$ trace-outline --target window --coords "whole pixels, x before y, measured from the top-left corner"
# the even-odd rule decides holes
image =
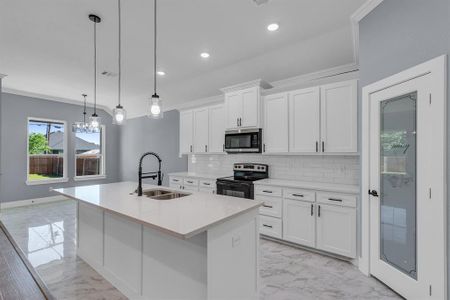
[[[105,128],[103,125],[99,133],[75,133],[75,179],[77,180],[101,178],[105,178],[104,157],[104,138]]]
[[[28,147],[27,170],[27,184],[42,184],[67,181],[67,151],[66,123],[62,121],[49,120],[33,118],[28,118],[28,136],[27,143]]]

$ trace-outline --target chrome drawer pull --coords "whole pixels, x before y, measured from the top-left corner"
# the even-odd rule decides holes
[[[264,190],[261,192],[268,193],[274,193],[272,191]]]
[[[178,182],[180,180],[174,179],[171,180],[174,182]]]
[[[211,184],[209,183],[202,183],[205,185],[209,186]]]
[[[187,181],[187,182],[192,184],[194,182],[192,181]]]
[[[274,227],[269,225],[263,224],[263,225],[265,227],[272,228]]]
[[[330,198],[327,199],[331,201],[342,202],[343,200],[342,199]]]
[[[304,197],[304,195],[302,194],[292,194],[292,196],[299,197]]]
[[[273,208],[273,206],[263,204],[263,207],[269,208]]]

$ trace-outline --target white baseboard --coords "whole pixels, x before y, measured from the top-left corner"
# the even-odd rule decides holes
[[[23,200],[0,203],[0,209],[4,209],[11,208],[26,206],[40,204],[59,201],[65,200],[68,199],[63,196],[57,195],[59,196],[54,196],[39,198]]]

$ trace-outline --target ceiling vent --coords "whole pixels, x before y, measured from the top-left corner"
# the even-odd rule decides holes
[[[253,0],[254,3],[258,6],[265,4],[269,2],[269,0]]]
[[[104,71],[102,72],[101,73],[101,74],[107,77],[114,77],[118,76],[118,74],[113,72],[108,71]]]

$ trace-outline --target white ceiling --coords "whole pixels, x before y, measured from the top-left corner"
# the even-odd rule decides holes
[[[159,93],[169,108],[201,98],[218,95],[221,87],[260,78],[270,82],[354,62],[350,17],[366,0],[271,0],[268,4],[257,6],[250,0],[159,0],[158,5],[159,68],[168,74],[164,77],[158,77]],[[81,94],[86,92],[92,102],[93,80],[93,27],[87,17],[89,13],[97,13],[103,20],[98,26],[98,70],[117,72],[117,0],[0,0],[0,73],[9,75],[3,81],[4,90],[15,90],[61,98],[81,101]],[[145,101],[153,92],[153,0],[122,0],[123,82],[123,104],[131,116],[144,115]],[[117,77],[107,77],[100,75],[98,83],[98,103],[112,109],[117,103]],[[272,22],[278,22],[281,28],[276,32],[268,32],[265,27]],[[207,60],[201,59],[199,55],[202,51],[211,52],[211,57]]]

